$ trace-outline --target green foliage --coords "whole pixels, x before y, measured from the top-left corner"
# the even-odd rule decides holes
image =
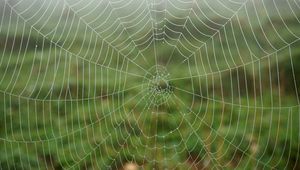
[[[144,79],[140,68],[128,60],[133,60],[139,65],[147,65],[135,44],[126,41],[126,34],[108,36],[110,31],[102,34],[111,45],[98,40],[92,30],[85,35],[80,33],[75,35],[76,28],[70,28],[71,37],[59,27],[57,34],[49,34],[47,39],[37,31],[27,32],[23,35],[16,22],[1,25],[0,40],[0,49],[3,54],[0,65],[0,169],[93,169],[97,167],[103,169],[119,169],[126,163],[133,161],[146,168],[158,168],[183,169],[193,166],[205,168],[212,168],[218,165],[225,169],[269,169],[300,168],[299,159],[300,140],[299,135],[299,109],[298,100],[300,89],[300,45],[291,34],[300,35],[299,22],[293,17],[286,15],[284,19],[289,28],[284,27],[276,32],[273,27],[282,27],[282,19],[277,16],[263,17],[261,22],[253,17],[253,24],[249,25],[247,14],[240,12],[238,18],[234,18],[227,24],[224,18],[213,17],[209,20],[193,25],[189,21],[185,25],[191,30],[182,30],[173,23],[185,23],[178,18],[164,24],[168,27],[172,27],[183,34],[182,43],[175,48],[159,41],[152,47],[147,48],[143,54],[149,59],[148,65],[154,65],[153,49],[157,52],[159,64],[166,65],[171,54],[168,70],[171,74],[170,80],[155,82],[151,90],[157,93],[166,93],[171,96],[169,100],[151,110],[151,102],[143,98],[150,88],[143,88]],[[195,37],[198,28],[209,35],[215,34],[212,30],[208,31],[207,26],[220,30],[220,42],[203,35],[197,37],[206,42],[206,51],[198,51],[195,56],[178,66],[190,53],[185,47],[189,47],[193,52],[197,49],[189,43],[201,46]],[[172,44],[177,44],[174,40],[179,35],[167,29],[165,39]],[[72,26],[73,13],[64,13],[66,27]],[[143,29],[140,41],[144,41],[153,35]],[[56,21],[49,21],[49,25],[40,30],[46,32],[54,28]],[[110,45],[123,47],[124,56],[117,53]],[[101,53],[93,51],[89,42],[94,42],[94,46],[101,48]],[[80,32],[85,32],[80,22],[76,21],[73,25],[80,25]],[[290,43],[296,41],[287,48],[281,39]],[[72,54],[62,52],[61,47],[69,50]],[[130,28],[127,32],[135,33],[135,28]],[[191,94],[178,90],[187,89]],[[265,46],[265,51],[256,46]],[[175,80],[186,76],[189,79]],[[270,42],[277,50],[275,54]],[[205,56],[216,57],[210,60]],[[223,30],[220,24],[226,24]],[[118,35],[119,39],[112,42]],[[129,74],[140,75],[135,77]]]

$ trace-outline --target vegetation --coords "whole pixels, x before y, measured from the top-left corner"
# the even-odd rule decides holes
[[[85,5],[79,2],[74,7],[61,5],[54,7],[62,1],[36,2],[28,9],[29,1],[25,0],[20,3],[14,1],[0,2],[0,56],[0,169],[126,169],[124,165],[134,167],[138,165],[146,169],[186,169],[300,169],[299,155],[300,151],[300,109],[299,105],[300,77],[300,45],[299,12],[295,14],[297,5],[288,8],[286,3],[269,0],[262,2],[254,1],[238,12],[229,20],[230,11],[223,11],[218,15],[206,6],[202,10],[207,16],[201,16],[201,11],[194,6],[195,14],[191,13],[188,21],[180,18],[190,13],[174,13],[178,19],[155,11],[148,16],[136,3],[130,5],[130,9],[138,9],[134,16],[126,17],[134,11],[120,8],[111,14],[106,1],[102,1],[100,6],[91,2],[90,6],[79,10]],[[159,73],[153,67],[160,66],[167,69]],[[234,11],[238,11],[238,4],[231,6]],[[276,12],[272,11],[275,3],[279,7]],[[169,12],[173,10],[171,5],[167,5]],[[104,11],[102,15],[98,17],[99,11]],[[137,14],[143,14],[135,20]]]

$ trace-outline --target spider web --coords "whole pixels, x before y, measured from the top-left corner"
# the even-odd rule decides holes
[[[227,169],[248,167],[252,169],[296,169],[300,167],[298,159],[300,146],[299,123],[299,65],[299,15],[300,2],[296,0],[214,0],[89,0],[0,0],[0,47],[1,51],[0,66],[0,144],[0,169],[146,169]]]

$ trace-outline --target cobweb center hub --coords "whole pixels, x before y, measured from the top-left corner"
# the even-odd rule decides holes
[[[154,79],[151,85],[151,90],[153,90],[153,92],[158,93],[162,93],[167,92],[170,87],[169,83],[166,81],[168,80],[162,79],[159,77],[155,79]]]
[[[167,71],[165,67],[161,66],[155,66],[151,68],[145,76],[145,80],[147,85],[146,94],[145,98],[150,105],[160,105],[166,102],[168,102],[167,101],[172,93],[173,89],[168,79],[169,79],[170,74]]]

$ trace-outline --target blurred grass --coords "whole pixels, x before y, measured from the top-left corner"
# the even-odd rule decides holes
[[[175,50],[168,44],[177,44],[169,37],[178,38],[172,31],[165,30],[166,42],[157,40],[156,44],[138,46],[131,42],[123,41],[141,27],[129,29],[126,34],[119,26],[111,37],[112,29],[97,35],[97,30],[86,28],[80,20],[71,21],[77,15],[67,11],[63,22],[56,28],[57,32],[51,32],[56,25],[56,21],[48,22],[47,26],[35,25],[41,32],[30,28],[30,21],[26,24],[12,19],[1,24],[0,45],[2,56],[0,64],[1,75],[0,80],[0,169],[61,169],[65,168],[84,169],[92,169],[96,167],[103,169],[119,169],[126,162],[134,161],[148,169],[153,168],[185,169],[190,167],[211,169],[217,167],[227,169],[270,169],[299,168],[299,109],[296,90],[299,90],[300,57],[299,43],[291,33],[300,36],[299,21],[292,16],[284,16],[284,20],[288,27],[274,30],[282,26],[282,21],[276,13],[271,18],[261,17],[263,22],[253,18],[249,21],[242,12],[228,24],[223,29],[207,20],[207,24],[221,30],[219,36],[223,41],[206,37],[197,37],[207,43],[204,50],[196,51],[199,58],[192,56],[189,61],[179,65],[186,57],[191,55],[182,45],[194,51],[203,45],[192,37],[198,32],[189,33],[169,23],[165,23],[169,28],[178,29],[185,37]],[[157,52],[159,64],[165,65],[172,54],[171,61],[167,68],[172,77],[170,82],[176,88],[170,100],[156,109],[159,114],[155,114],[146,106],[150,103],[143,97],[147,90],[143,87],[145,71],[138,66],[143,66],[147,71],[155,63],[154,51]],[[143,42],[152,36],[150,27],[146,27],[136,37],[147,35],[139,41]],[[200,23],[196,23],[196,27],[209,35],[215,34]],[[288,49],[278,35],[289,43],[295,42]],[[225,24],[226,20],[215,17],[214,22]],[[266,40],[266,36],[276,49],[280,49],[276,53]],[[185,21],[173,19],[173,23],[180,23]],[[185,89],[193,94],[189,94],[177,89]],[[100,40],[99,36],[106,38],[106,42]],[[8,16],[16,17],[13,11]],[[193,28],[188,22],[186,28]],[[258,44],[264,47],[265,51],[259,48]],[[114,23],[108,22],[103,28]],[[139,55],[139,50],[144,49],[143,53]],[[22,33],[23,23],[26,31]],[[175,80],[186,76],[187,79]],[[75,28],[78,23],[80,30]],[[120,55],[119,49],[124,49]],[[127,73],[132,73],[138,76],[134,76]],[[252,33],[254,29],[256,38]],[[259,10],[264,14],[264,9]]]

